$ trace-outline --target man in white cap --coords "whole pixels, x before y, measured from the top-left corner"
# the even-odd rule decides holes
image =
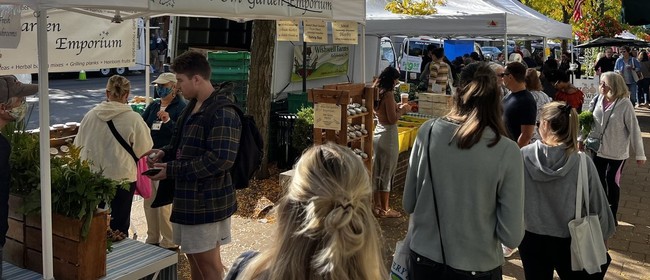
[[[17,80],[16,76],[0,76],[0,131],[10,122],[18,122],[24,119],[27,110],[27,106],[25,97],[34,94],[38,91],[38,85],[24,84]],[[0,202],[0,264],[2,264],[2,253],[6,238],[6,234],[8,230],[8,204],[10,185],[10,168],[9,161],[11,150],[10,144],[8,140],[4,135],[0,134],[0,171]],[[0,265],[0,278],[2,277],[2,266]]]
[[[176,123],[182,112],[186,106],[186,102],[181,98],[177,84],[176,74],[167,72],[159,75],[157,79],[152,82],[155,84],[155,96],[159,98],[149,104],[149,105],[142,114],[144,120],[150,129],[154,149],[159,149],[169,144],[171,140]],[[173,181],[171,179],[159,181],[157,180],[152,180],[152,193],[150,198],[144,199],[143,207],[147,224],[147,234],[146,243],[157,245],[164,248],[174,250],[178,248],[173,239],[172,225],[170,219],[172,208],[172,204],[162,205],[161,198],[156,199],[159,189],[164,188],[169,188]]]

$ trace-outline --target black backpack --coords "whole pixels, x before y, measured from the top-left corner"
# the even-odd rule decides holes
[[[261,135],[252,116],[244,114],[242,110],[235,104],[229,101],[225,102],[211,105],[205,109],[204,115],[209,116],[203,118],[204,122],[204,127],[209,128],[213,117],[216,111],[225,107],[232,107],[237,113],[240,119],[241,125],[241,133],[238,151],[234,164],[230,171],[234,189],[243,189],[248,187],[250,179],[259,168],[261,164],[263,156],[263,140]],[[220,102],[227,99],[219,99]]]

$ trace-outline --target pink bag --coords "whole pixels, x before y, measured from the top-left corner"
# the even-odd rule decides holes
[[[138,162],[137,167],[137,177],[135,194],[139,195],[146,199],[150,198],[152,193],[152,189],[151,182],[150,178],[146,176],[141,174],[141,173],[149,169],[146,162],[146,157],[142,157]]]

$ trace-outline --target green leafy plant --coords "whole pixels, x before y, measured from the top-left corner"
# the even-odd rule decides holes
[[[94,212],[102,201],[112,201],[118,187],[127,188],[128,184],[124,182],[118,182],[104,177],[101,171],[93,171],[89,162],[80,158],[80,149],[71,145],[67,153],[51,158],[51,176],[52,208],[53,212],[70,218],[84,220],[81,235],[84,239],[88,234]],[[11,193],[24,197],[24,203],[21,211],[26,215],[36,215],[40,213],[41,203],[39,144],[38,135],[25,132],[19,124],[6,126],[2,133],[10,140],[12,150],[10,161],[12,167],[11,174]]]
[[[296,113],[297,117],[293,128],[291,145],[295,149],[301,154],[304,150],[313,145],[313,134],[314,112],[314,108],[307,108],[303,107]]]
[[[581,129],[581,133],[583,140],[590,133],[592,129],[592,125],[594,124],[594,119],[593,115],[591,111],[587,110],[588,111],[584,111],[579,114],[579,122]]]

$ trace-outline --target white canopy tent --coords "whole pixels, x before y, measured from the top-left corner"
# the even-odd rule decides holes
[[[267,5],[259,4],[255,7],[247,7],[247,2],[233,1],[226,3],[208,0],[55,0],[0,0],[0,11],[0,15],[19,11],[14,7],[1,5],[26,5],[36,12],[38,26],[47,26],[47,9],[59,8],[89,14],[93,12],[84,9],[96,9],[115,10],[117,15],[121,12],[125,13],[124,19],[143,16],[152,17],[166,15],[178,15],[212,17],[218,17],[241,20],[264,19],[276,20],[289,19],[320,19],[330,21],[336,20],[343,21],[354,21],[361,24],[365,23],[365,2],[361,0],[317,0],[295,1],[300,4],[290,5],[283,1],[278,1]],[[43,233],[42,237],[43,253],[43,279],[53,279],[52,228],[51,198],[50,149],[49,133],[40,133],[41,218]],[[50,127],[49,100],[48,58],[47,43],[47,28],[37,28],[39,91],[39,121],[40,127]],[[361,40],[362,49],[365,42],[362,31]],[[149,61],[149,54],[147,50],[146,61]],[[150,82],[148,72],[146,82]]]
[[[382,36],[399,35],[415,36],[424,35],[436,35],[444,37],[472,36],[493,37],[515,36],[520,37],[571,38],[571,26],[551,19],[515,0],[461,0],[447,1],[446,5],[437,7],[438,13],[434,15],[420,16],[403,15],[395,14],[385,10],[385,6],[390,0],[367,0],[366,5],[367,13],[366,34]]]

